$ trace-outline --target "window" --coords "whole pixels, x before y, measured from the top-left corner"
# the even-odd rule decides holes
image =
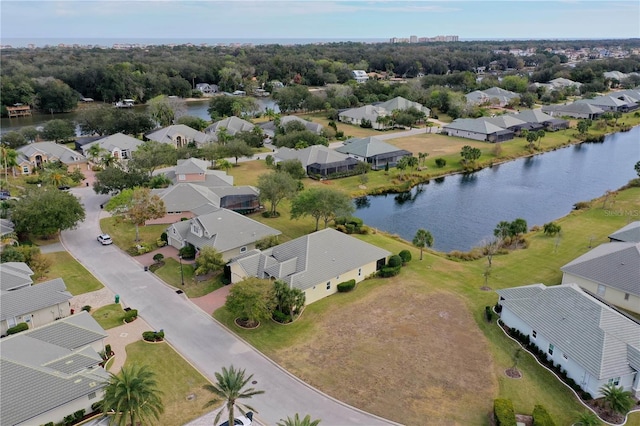
[[[616,377],[614,378],[610,378],[608,382],[609,384],[613,384],[614,386],[618,386],[620,381],[620,377]]]
[[[88,394],[88,399],[91,399],[89,400],[96,398],[96,392],[92,392]]]
[[[535,339],[537,337],[537,333],[534,329],[532,332],[532,337]]]
[[[603,295],[604,297],[605,293],[606,287],[603,285],[598,285],[597,291],[597,295],[602,297]]]
[[[548,352],[551,356],[552,354],[553,356],[554,346],[553,344],[549,344],[548,351]]]
[[[331,288],[331,282],[329,282],[331,281],[327,282],[326,286],[326,290],[330,290]]]
[[[624,300],[627,301],[628,301],[630,296],[629,293],[625,293]]]
[[[22,170],[23,174],[28,174],[29,172],[29,167],[27,166],[23,166]]]

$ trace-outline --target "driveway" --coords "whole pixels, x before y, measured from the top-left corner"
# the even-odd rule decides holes
[[[211,381],[222,367],[233,365],[255,375],[255,388],[265,390],[266,394],[255,397],[251,402],[267,424],[274,424],[282,418],[295,413],[310,414],[312,418],[322,419],[324,425],[388,425],[393,423],[344,404],[311,387],[284,370],[243,341],[228,331],[190,301],[177,294],[152,274],[145,272],[143,266],[114,245],[101,246],[94,237],[101,232],[99,227],[100,205],[108,200],[108,196],[94,194],[90,187],[72,189],[73,193],[81,198],[86,210],[86,219],[73,230],[62,232],[62,241],[68,251],[114,293],[120,295],[123,303],[138,310],[140,316],[153,330],[164,329],[168,342]]]

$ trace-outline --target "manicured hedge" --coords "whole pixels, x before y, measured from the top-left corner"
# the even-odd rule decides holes
[[[13,327],[9,328],[7,331],[7,335],[10,335],[18,333],[29,329],[28,323],[24,322],[20,322],[22,323],[19,323]]]
[[[399,256],[402,258],[404,265],[412,260],[412,256],[410,251],[408,250],[403,250],[399,252]]]
[[[533,419],[533,426],[556,426],[555,422],[552,419],[550,415],[544,406],[540,405],[535,405],[532,415]]]
[[[155,331],[146,331],[142,333],[142,336],[145,341],[154,342],[159,342],[164,340],[164,332],[165,331],[161,330],[157,332]]]
[[[496,424],[496,426],[516,426],[516,419],[512,401],[508,399],[494,399],[494,413]]]
[[[388,266],[385,266],[378,271],[378,275],[383,278],[396,276],[400,273],[401,267],[401,266],[392,267]]]
[[[138,315],[138,311],[135,309],[130,309],[132,310],[126,311],[124,317],[124,321],[127,323],[129,323],[136,319]]]
[[[397,267],[402,266],[403,260],[402,262],[402,258],[398,255],[394,255],[390,256],[387,263],[389,267]]]
[[[355,286],[356,282],[355,279],[351,279],[353,280],[346,281],[338,284],[337,287],[337,291],[340,292],[348,292],[352,290]]]

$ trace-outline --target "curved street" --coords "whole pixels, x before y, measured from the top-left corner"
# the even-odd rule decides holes
[[[91,187],[73,188],[73,193],[80,198],[86,209],[86,219],[75,229],[62,232],[62,241],[67,250],[101,281],[106,286],[119,296],[125,305],[138,310],[140,316],[155,330],[164,329],[168,342],[203,374],[211,380],[215,380],[214,373],[232,364],[254,374],[255,388],[264,390],[265,394],[254,397],[250,403],[258,412],[258,419],[270,425],[296,413],[303,415],[310,414],[313,419],[321,419],[324,425],[383,425],[396,424],[346,405],[307,385],[284,370],[240,339],[229,332],[182,295],[178,294],[149,272],[145,272],[140,264],[115,246],[102,246],[95,239],[101,233],[99,223],[101,210],[99,205],[108,201],[109,195],[95,195]]]

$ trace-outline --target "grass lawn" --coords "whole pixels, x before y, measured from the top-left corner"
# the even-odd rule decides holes
[[[138,244],[146,243],[151,245],[152,250],[157,248],[156,241],[166,229],[168,225],[148,225],[139,227],[139,231],[140,241],[135,242],[135,225],[122,221],[120,218],[112,217],[101,219],[100,223],[102,231],[109,234],[116,245],[123,250],[127,251]]]
[[[103,286],[87,269],[78,262],[67,252],[55,252],[42,255],[52,263],[41,281],[59,278],[63,278],[68,291],[73,295],[77,295],[94,291],[101,289]]]
[[[164,411],[157,424],[167,426],[180,426],[201,416],[208,412],[212,408],[204,408],[205,403],[212,399],[212,394],[202,388],[210,382],[192,366],[166,343],[158,344],[151,344],[139,341],[126,346],[126,365],[146,365],[155,372],[159,390],[163,392],[162,399]]]
[[[100,325],[100,326],[106,330],[112,328],[123,325],[124,318],[125,312],[120,304],[110,304],[97,309],[91,313],[93,317]]]
[[[374,278],[360,283],[353,292],[333,295],[308,306],[299,320],[285,327],[268,322],[253,330],[239,330],[224,308],[217,310],[214,316],[274,360],[299,377],[331,395],[360,408],[406,424],[418,424],[426,418],[433,424],[485,425],[495,397],[511,398],[518,413],[531,414],[535,404],[544,404],[557,424],[571,424],[577,414],[585,410],[569,390],[526,354],[522,353],[518,366],[524,376],[517,380],[508,378],[503,371],[512,366],[516,346],[494,323],[488,324],[484,318],[484,307],[495,304],[497,297],[494,291],[482,291],[486,259],[468,262],[450,260],[443,254],[426,251],[423,262],[419,260],[419,251],[400,239],[378,233],[357,237],[395,253],[406,247],[412,251],[413,259],[398,277],[387,279]],[[590,239],[593,246],[608,241],[607,235],[625,225],[630,218],[606,214],[601,200],[594,200],[590,209],[574,212],[556,221],[562,228],[561,238],[549,237],[539,231],[528,234],[529,248],[494,257],[492,271],[488,284],[492,289],[504,288],[541,282],[550,285],[559,283],[561,279],[560,267],[589,250]],[[618,192],[607,208],[629,211],[640,209],[640,187]],[[630,424],[639,424],[640,416],[634,415]]]
[[[210,279],[202,281],[197,281],[195,277],[193,264],[183,262],[182,267],[182,271],[184,279],[184,287],[182,284],[180,263],[172,258],[165,258],[163,265],[156,269],[153,265],[151,270],[168,284],[176,288],[183,290],[188,297],[193,298],[203,296],[215,290],[224,286],[221,273]]]

